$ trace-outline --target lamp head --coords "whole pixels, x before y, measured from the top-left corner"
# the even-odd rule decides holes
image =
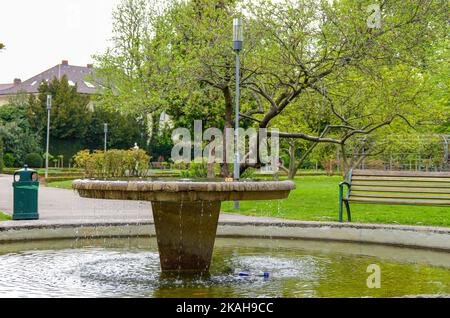
[[[52,106],[52,95],[47,95],[47,100],[46,104],[47,106],[47,110],[51,110]]]
[[[242,19],[240,18],[235,18],[233,21],[233,49],[236,50],[241,50],[243,47],[243,26]]]

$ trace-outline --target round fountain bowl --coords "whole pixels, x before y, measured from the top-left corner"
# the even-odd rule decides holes
[[[273,181],[263,182],[248,181],[234,182],[220,182],[166,181],[116,181],[78,180],[73,182],[73,186],[83,198],[151,201],[160,256],[161,266],[163,271],[205,272],[209,270],[218,223],[221,201],[265,200],[274,200],[287,198],[291,190],[295,189],[295,184],[290,181],[277,182]]]
[[[252,181],[230,182],[204,182],[182,181],[111,181],[89,180],[75,180],[72,185],[75,190],[77,190],[80,196],[88,198],[105,199],[129,200],[169,202],[186,201],[232,201],[255,200],[274,200],[287,198],[291,190],[295,189],[295,184],[291,181]]]

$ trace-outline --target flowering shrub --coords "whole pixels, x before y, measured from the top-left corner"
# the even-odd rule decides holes
[[[143,149],[138,149],[122,150],[112,149],[105,152],[97,150],[91,153],[89,150],[83,150],[78,152],[74,157],[75,166],[84,170],[85,177],[92,178],[116,178],[132,176],[144,176],[148,173],[150,157]]]

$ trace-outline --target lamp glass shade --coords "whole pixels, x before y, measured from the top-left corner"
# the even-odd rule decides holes
[[[243,26],[242,19],[240,18],[235,18],[233,21],[233,41],[238,42],[242,42],[243,40]]]
[[[52,95],[47,95],[47,100],[46,105],[48,110],[50,110],[52,107]]]

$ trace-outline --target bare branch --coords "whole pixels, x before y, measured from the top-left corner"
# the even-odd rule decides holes
[[[329,143],[340,144],[343,142],[340,140],[329,138],[323,138],[315,136],[313,136],[301,133],[289,133],[281,132],[277,133],[273,132],[270,132],[270,135],[276,136],[277,135],[281,138],[303,139],[305,140],[323,143]]]

